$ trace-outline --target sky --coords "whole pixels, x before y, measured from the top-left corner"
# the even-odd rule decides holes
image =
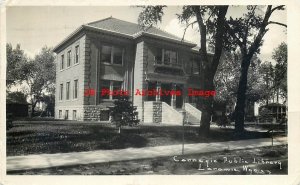
[[[43,46],[53,47],[65,38],[76,29],[83,24],[113,16],[113,17],[131,22],[137,23],[137,19],[141,9],[136,7],[124,6],[106,6],[91,7],[87,6],[77,7],[63,7],[51,6],[45,7],[31,6],[21,7],[13,6],[7,8],[7,42],[12,44],[14,48],[17,43],[21,44],[21,47],[29,57],[34,57],[40,51]],[[259,57],[264,61],[272,61],[272,51],[282,42],[287,42],[286,28],[276,25],[269,25],[270,29],[264,38],[264,43],[261,49],[261,53]],[[158,26],[161,29],[176,35],[181,38],[183,36],[184,26],[179,23],[176,14],[181,12],[181,6],[168,6],[165,11],[162,21]],[[199,45],[200,36],[197,30],[192,28],[187,30],[185,37],[185,39],[195,43]],[[242,16],[245,6],[235,6],[229,8],[227,15],[235,17]],[[277,11],[272,15],[271,20],[279,22],[286,23],[287,19],[286,11]]]

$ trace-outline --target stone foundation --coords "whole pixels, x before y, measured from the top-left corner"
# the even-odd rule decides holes
[[[85,121],[107,121],[102,119],[104,118],[102,117],[101,116],[101,111],[107,111],[110,109],[106,108],[105,108],[101,106],[94,105],[90,105],[88,106],[84,106],[83,119]]]
[[[161,123],[162,121],[162,103],[158,101],[159,102],[153,102],[153,122],[156,123]]]
[[[159,101],[148,101],[144,102],[144,122],[147,123],[161,123],[162,121],[162,103]]]

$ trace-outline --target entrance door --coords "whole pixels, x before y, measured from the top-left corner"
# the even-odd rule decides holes
[[[163,102],[168,103],[166,104],[171,105],[171,97],[172,97],[171,95],[167,95],[163,94],[162,96],[161,94],[160,100]],[[170,91],[172,90],[172,86],[171,83],[167,83],[169,84],[165,83],[165,85],[163,82],[161,85],[161,90],[164,91]]]

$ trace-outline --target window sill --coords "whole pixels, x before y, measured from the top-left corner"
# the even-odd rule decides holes
[[[123,67],[123,64],[119,64],[107,63],[100,63],[103,65],[112,66]]]
[[[154,65],[156,67],[161,67],[174,68],[181,69],[184,67],[180,64],[170,64],[172,63],[168,64],[160,63],[155,62]]]
[[[116,99],[101,99],[100,102],[112,102]]]

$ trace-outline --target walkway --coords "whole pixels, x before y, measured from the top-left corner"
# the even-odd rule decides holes
[[[55,167],[60,166],[77,165],[81,164],[102,163],[107,162],[129,160],[138,159],[159,157],[168,156],[181,155],[182,149],[182,145],[170,145],[168,146],[147,147],[141,148],[132,148],[113,150],[102,150],[83,152],[62,153],[50,154],[31,155],[23,156],[15,156],[7,157],[7,171],[18,170],[33,169]],[[271,138],[263,138],[259,139],[244,140],[224,142],[208,143],[185,144],[184,147],[185,154],[191,154],[212,152],[216,152],[225,150],[249,149],[258,147],[271,146]],[[281,137],[274,139],[274,145],[281,145],[287,143],[287,137]]]

